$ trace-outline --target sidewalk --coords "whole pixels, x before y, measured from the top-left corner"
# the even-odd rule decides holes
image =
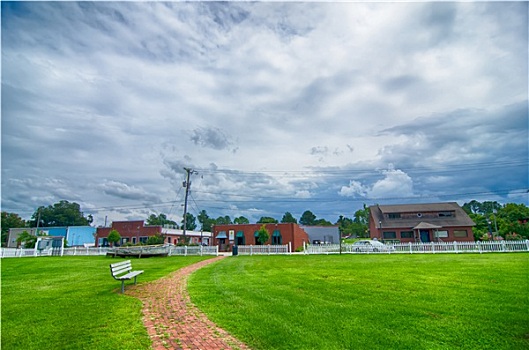
[[[220,255],[220,256],[197,263],[183,268],[166,277],[150,283],[135,286],[125,293],[140,299],[143,304],[143,321],[153,343],[153,349],[157,350],[174,349],[214,350],[243,349],[249,349],[246,345],[236,339],[212,322],[191,302],[186,288],[188,275],[201,267],[225,258],[229,255]]]

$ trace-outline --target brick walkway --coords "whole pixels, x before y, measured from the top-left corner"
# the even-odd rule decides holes
[[[174,349],[199,349],[208,350],[249,349],[248,347],[214,324],[191,302],[186,288],[188,275],[201,267],[224,258],[224,256],[219,256],[183,268],[166,277],[153,282],[135,286],[125,293],[140,299],[143,304],[143,322],[153,343],[153,349],[157,350]]]

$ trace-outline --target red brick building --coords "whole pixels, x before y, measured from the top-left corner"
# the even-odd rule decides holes
[[[164,237],[164,243],[177,244],[184,241],[183,231],[178,229],[163,227],[161,225],[151,226],[146,226],[143,220],[139,220],[135,221],[113,221],[111,227],[98,227],[96,233],[96,246],[108,246],[109,243],[107,238],[111,230],[116,230],[122,238],[118,244],[121,245],[128,243],[135,244],[142,243],[146,243],[149,237],[157,235]],[[211,232],[199,232],[186,230],[186,238],[189,244],[203,244],[210,245]]]
[[[232,249],[233,245],[260,245],[257,233],[263,224],[231,224],[227,225],[215,225],[213,228],[213,245],[218,245],[220,251],[228,251]],[[269,233],[269,239],[264,245],[281,245],[290,244],[293,251],[302,246],[304,242],[309,244],[309,238],[307,234],[298,224],[290,223],[282,223],[272,224],[264,224]]]
[[[442,241],[446,242],[461,241],[474,241],[474,237],[472,229],[475,224],[462,208],[455,202],[449,203],[418,204],[396,205],[378,205],[369,207],[370,212],[369,225],[370,237],[383,241],[406,242],[421,242]]]

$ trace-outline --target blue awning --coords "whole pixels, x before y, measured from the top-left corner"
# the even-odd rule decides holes
[[[226,233],[225,231],[221,231],[216,237],[218,239],[227,238]]]

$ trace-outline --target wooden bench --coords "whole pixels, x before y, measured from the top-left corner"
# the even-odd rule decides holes
[[[141,270],[133,271],[132,270],[131,260],[127,260],[118,263],[110,264],[110,268],[112,276],[115,279],[121,281],[121,293],[124,293],[124,284],[125,280],[130,280],[134,277],[134,284],[136,284],[136,280],[137,276],[145,272]]]

